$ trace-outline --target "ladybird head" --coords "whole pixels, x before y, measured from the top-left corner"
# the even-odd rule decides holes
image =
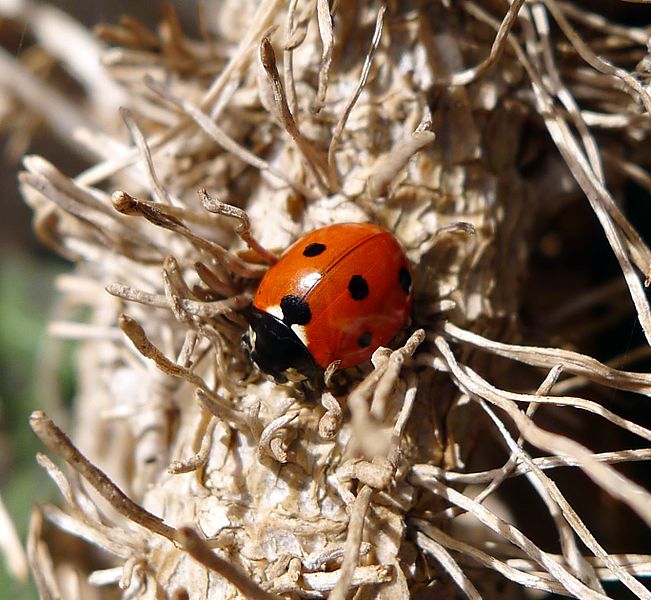
[[[244,346],[251,359],[261,371],[271,376],[279,383],[284,383],[288,381],[311,380],[316,378],[318,369],[309,351],[288,324],[268,313],[251,306],[246,312],[246,316],[249,322],[249,330],[243,339]]]

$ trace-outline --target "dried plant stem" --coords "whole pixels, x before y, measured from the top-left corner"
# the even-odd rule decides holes
[[[651,311],[641,283],[631,264],[630,251],[627,247],[625,235],[632,230],[608,191],[594,173],[573,137],[566,122],[558,113],[540,78],[536,75],[516,42],[511,43],[524,64],[528,66],[528,71],[532,79],[532,85],[540,112],[544,115],[548,131],[576,180],[583,190],[599,220],[622,270],[630,291],[642,327],[647,340],[651,345]],[[651,261],[648,250],[644,244],[639,243],[635,245],[644,253],[643,263],[637,265],[646,275],[651,268]]]
[[[508,36],[516,21],[519,12],[525,0],[514,0],[510,5],[505,16],[500,24],[488,57],[478,65],[460,72],[451,75],[445,78],[439,77],[436,81],[437,85],[446,86],[464,86],[476,80],[487,71],[496,64],[508,42]]]
[[[441,480],[453,483],[476,484],[489,482],[500,475],[502,468],[473,473],[463,473],[441,469],[432,465],[421,465],[417,464],[412,467],[413,471],[417,473],[424,469],[433,476]],[[597,461],[612,464],[621,462],[644,461],[651,460],[651,448],[647,449],[633,449],[593,454],[593,458]],[[546,470],[564,467],[574,467],[579,466],[579,462],[567,456],[550,456],[546,457],[533,458],[533,462],[542,470]],[[521,463],[516,465],[506,477],[514,477],[523,475],[530,471],[528,466]]]
[[[423,480],[417,477],[411,478],[415,484],[422,485],[439,496],[466,510],[472,514],[489,528],[508,539],[536,561],[560,583],[568,592],[576,597],[594,600],[606,600],[607,596],[592,590],[571,574],[553,557],[539,548],[528,538],[512,525],[497,517],[481,505],[453,489],[433,480]]]
[[[649,191],[651,191],[651,173],[638,164],[622,159],[622,157],[608,150],[604,150],[602,153],[605,161],[609,164],[615,167],[624,173],[639,185]]]
[[[204,207],[209,212],[233,218],[239,222],[236,231],[243,241],[263,260],[270,265],[275,264],[278,260],[277,256],[263,247],[251,234],[250,221],[247,213],[243,210],[234,206],[224,203],[209,195],[205,189],[200,189],[198,193]]]
[[[298,418],[298,412],[289,412],[270,422],[262,431],[258,443],[258,453],[261,458],[265,453],[279,462],[283,463],[287,462],[287,455],[283,445],[274,445],[273,441],[280,441],[279,435],[281,431],[287,427],[290,423]]]
[[[281,8],[285,0],[265,0],[258,6],[246,35],[241,41],[237,49],[227,64],[205,94],[199,105],[203,111],[214,105],[211,116],[215,120],[223,110],[226,104],[218,102],[221,96],[235,80],[241,77],[252,58],[250,50],[260,37],[263,32],[268,30],[276,14]],[[137,149],[132,149],[127,155],[116,158],[111,158],[95,165],[79,175],[76,179],[79,183],[93,184],[106,178],[135,162],[138,158],[139,154]],[[189,126],[189,119],[149,139],[149,145],[152,150],[156,150],[173,140]]]
[[[568,2],[556,2],[557,8],[566,15],[587,26],[602,32],[623,38],[630,39],[631,42],[642,45],[646,44],[648,40],[648,35],[643,28],[626,26],[622,26],[609,21],[601,15],[586,10],[582,7],[574,5]],[[649,3],[648,0],[644,0],[640,3]]]
[[[480,503],[497,489],[515,468],[518,462],[518,456],[513,452],[507,461],[496,476],[474,499]],[[536,395],[546,395],[548,394],[562,372],[562,368],[557,366],[550,371],[543,382],[536,391]],[[527,408],[526,416],[531,419],[540,405],[532,402]],[[518,448],[522,448],[525,439],[520,435],[517,441]]]
[[[41,540],[42,534],[43,515],[39,508],[35,507],[32,510],[27,541],[27,555],[39,595],[40,600],[57,600],[62,597],[54,571],[53,562],[45,542]]]
[[[352,96],[345,106],[341,116],[333,132],[328,151],[328,172],[330,187],[334,190],[338,190],[340,185],[336,169],[335,156],[336,149],[351,112],[357,102],[362,91],[368,79],[373,60],[381,39],[386,9],[386,4],[382,2],[378,11],[374,30],[369,50],[365,58],[358,84]]]
[[[312,174],[315,182],[321,193],[327,194],[329,191],[324,178],[327,168],[325,162],[312,145],[299,130],[288,106],[281,79],[277,68],[274,49],[268,37],[263,37],[260,46],[260,59],[268,78],[278,116],[282,125],[293,140],[304,157],[308,168]]]
[[[406,357],[412,355],[425,338],[424,330],[420,329],[412,334],[403,347],[391,353],[384,362],[384,359],[373,372],[350,393],[347,399],[347,404],[351,413],[352,425],[356,432],[356,442],[364,447],[364,453],[371,458],[376,456],[378,451],[378,441],[375,430],[381,405],[386,401],[386,396],[395,382]],[[379,388],[374,415],[371,413],[372,405],[369,410],[368,400]],[[379,385],[387,372],[389,373],[382,386]]]
[[[545,11],[541,5],[535,5],[531,10],[536,27],[540,35],[544,62],[551,79],[554,93],[563,104],[568,111],[576,128],[580,135],[585,149],[586,155],[597,178],[604,184],[605,179],[601,159],[596,141],[590,132],[582,116],[577,102],[563,83],[555,64],[549,32],[549,25]]]
[[[200,438],[200,446],[198,452],[190,457],[182,460],[176,460],[171,462],[168,468],[168,472],[172,474],[177,474],[190,472],[196,470],[205,465],[208,459],[212,441],[212,436],[218,422],[216,418],[207,411],[203,411],[199,428]]]
[[[537,4],[531,11],[536,32],[541,39],[545,66],[553,84],[552,92],[566,106],[574,124],[579,132],[586,151],[586,156],[593,175],[600,184],[605,187],[601,158],[594,138],[588,129],[581,115],[575,100],[569,91],[563,84],[555,64],[551,49],[550,28],[545,10]],[[618,205],[606,194],[602,199],[605,207],[624,234],[627,247],[635,263],[642,272],[647,274],[651,260],[651,254],[638,233],[631,225],[621,211]],[[529,39],[527,47],[531,55],[537,52],[536,48]],[[523,11],[525,17],[529,17],[529,8]],[[534,78],[532,82],[539,85],[543,83]],[[525,28],[529,38],[531,37],[530,28]],[[567,139],[573,141],[570,134]],[[577,158],[581,158],[579,151]]]
[[[365,519],[374,491],[371,487],[364,485],[359,491],[351,508],[350,518],[344,551],[340,576],[334,588],[329,596],[330,600],[344,600],[350,587],[355,570],[357,566]]]
[[[600,72],[615,77],[621,81],[629,92],[641,100],[646,110],[648,115],[651,115],[651,96],[641,83],[625,70],[614,66],[606,60],[596,55],[581,38],[567,20],[562,12],[559,8],[554,0],[544,0],[544,4],[556,21],[563,32],[582,58],[595,69]]]
[[[213,318],[232,310],[236,310],[246,307],[250,302],[250,297],[243,295],[237,295],[224,300],[209,302],[204,302],[182,298],[178,298],[178,302],[182,309],[193,315],[203,318]],[[158,294],[152,294],[141,290],[137,290],[121,284],[111,284],[105,289],[109,294],[133,302],[158,308],[171,308],[168,296]]]
[[[485,385],[497,394],[510,401],[519,402],[528,402],[550,404],[560,406],[570,406],[577,409],[587,411],[600,416],[625,430],[630,431],[643,438],[651,441],[651,430],[648,429],[621,417],[604,408],[598,403],[575,397],[559,396],[543,396],[528,394],[521,394],[507,391],[499,390],[482,379],[481,386]],[[469,369],[468,376],[478,382],[481,378]]]
[[[600,222],[624,275],[647,341],[651,344],[651,311],[641,283],[631,264],[630,252],[638,267],[646,276],[650,270],[651,260],[648,249],[643,243],[636,241],[638,236],[629,225],[609,193],[596,176],[575,140],[567,124],[556,108],[540,76],[516,40],[510,35],[508,39],[518,59],[525,68],[530,78],[539,112],[544,117],[548,131],[577,182],[583,190]],[[474,15],[495,27],[499,26],[492,17],[472,2],[463,2],[466,9]],[[533,28],[524,29],[528,36],[528,49],[535,55],[539,46],[533,38]],[[634,236],[630,244],[624,235]],[[616,223],[622,230],[617,228]]]
[[[420,530],[416,534],[416,540],[421,547],[427,549],[433,540],[444,547],[468,556],[482,565],[499,573],[508,579],[528,588],[563,594],[566,593],[566,589],[544,573],[534,575],[520,571],[509,564],[499,560],[487,553],[449,535],[438,528],[422,520],[413,520],[414,525]]]
[[[130,520],[155,533],[173,541],[175,537],[175,530],[166,524],[158,517],[152,514],[130,499],[98,468],[87,460],[68,438],[43,411],[34,411],[30,418],[30,427],[47,448],[62,458],[84,477],[97,491],[103,497],[119,512]]]
[[[202,109],[214,104],[235,75],[243,76],[249,63],[253,60],[252,49],[259,41],[263,34],[270,29],[278,12],[286,5],[286,0],[263,0],[257,7],[251,22],[247,27],[247,31],[228,63],[213,83],[203,99],[201,105]],[[214,111],[210,114],[214,119],[220,114],[221,110],[218,112]],[[220,105],[222,110],[225,105]]]
[[[551,369],[560,364],[563,370],[586,378],[599,384],[618,389],[628,390],[647,395],[651,395],[651,375],[644,373],[638,373],[627,371],[619,371],[601,363],[594,358],[571,351],[558,348],[547,348],[507,344],[495,341],[463,329],[447,321],[443,328],[445,332],[451,339],[470,344],[480,350],[489,351],[495,354],[535,366]]]
[[[282,577],[277,580],[274,586],[274,592],[281,594],[293,593],[303,596],[308,596],[312,592],[324,594],[331,591],[335,586],[341,575],[342,570],[301,573],[301,582],[287,581]],[[394,569],[389,565],[373,565],[355,568],[350,587],[353,588],[390,582],[393,577]]]
[[[47,521],[60,530],[74,536],[78,536],[119,559],[127,560],[136,553],[140,555],[145,553],[143,542],[136,545],[129,543],[120,543],[116,540],[124,536],[113,536],[118,531],[118,527],[103,527],[95,521],[87,521],[70,515],[54,505],[46,505],[42,507],[42,512]]]
[[[93,129],[87,117],[61,93],[21,67],[17,60],[5,48],[0,48],[0,82],[3,88],[10,89],[15,96],[28,106],[32,107],[35,112],[41,115],[57,133],[59,138],[70,145],[74,151],[79,151],[70,135],[72,131],[82,128]]]
[[[85,514],[76,498],[69,480],[47,455],[39,452],[35,457],[39,465],[44,468],[59,490],[63,498],[72,510],[80,514]],[[95,509],[91,518],[98,517],[98,513]]]
[[[541,470],[537,468],[529,456],[522,450],[521,445],[515,442],[504,425],[485,402],[480,401],[480,405],[493,421],[510,449],[512,458],[521,460],[531,468],[531,472],[526,475],[546,505],[556,525],[565,561],[571,567],[573,572],[578,578],[587,583],[597,592],[605,593],[591,565],[585,560],[576,544],[573,531],[576,531],[581,540],[599,557],[608,561],[610,566],[621,580],[622,576],[629,585],[633,580],[627,572],[611,561],[604,549],[600,546],[555,485]]]
[[[268,600],[273,598],[259,587],[235,566],[216,555],[192,528],[185,527],[178,530],[165,524],[160,518],[155,516],[127,497],[104,473],[85,458],[62,431],[41,411],[35,411],[30,418],[30,425],[39,438],[50,450],[63,458],[123,516],[154,533],[163,536],[181,547],[206,567],[217,572],[250,598]]]
[[[637,577],[649,576],[651,572],[651,555],[624,554],[626,555],[611,554],[610,557],[620,565],[625,568],[633,575]],[[509,559],[508,564],[525,571],[531,572],[536,570],[537,566],[533,563],[525,559]],[[593,557],[587,557],[588,562],[596,568],[602,580],[606,581],[611,580],[612,576],[609,572],[604,569],[600,560]]]
[[[210,400],[211,404],[218,408],[220,417],[234,423],[243,423],[243,416],[229,406],[227,402],[208,386],[204,380],[192,371],[173,362],[166,357],[150,342],[141,326],[132,318],[124,314],[119,317],[119,327],[129,338],[139,352],[145,357],[153,360],[158,368],[165,373],[171,376],[187,380],[201,390]]]
[[[471,600],[481,600],[481,595],[461,568],[444,546],[427,536],[421,535],[418,539],[421,547],[438,561],[446,573],[450,576],[467,598]]]
[[[155,198],[160,203],[170,205],[174,204],[169,195],[160,182],[155,170],[150,150],[144,135],[138,126],[130,110],[126,108],[121,108],[120,113],[130,133],[133,140],[140,152],[144,160],[146,173],[147,173],[149,183]]]
[[[210,289],[219,294],[225,296],[230,296],[235,294],[235,290],[230,284],[223,281],[211,270],[204,264],[200,262],[194,263],[194,267],[203,283],[205,283]]]
[[[322,406],[327,410],[319,422],[319,435],[325,439],[332,439],[338,432],[342,422],[343,414],[342,409],[340,404],[334,396],[328,392],[324,392],[320,398]]]
[[[287,10],[285,33],[286,37],[283,60],[284,74],[284,80],[290,111],[298,127],[299,118],[296,85],[294,74],[294,59],[293,52],[296,46],[300,42],[296,42],[291,38],[295,31],[295,19],[298,0],[290,0]]]
[[[100,326],[91,326],[75,322],[63,321],[51,321],[47,330],[49,335],[63,339],[88,340],[111,340],[116,341],[120,339],[121,335],[119,329]]]
[[[237,567],[228,561],[215,554],[209,546],[199,536],[192,528],[183,527],[178,530],[178,540],[185,550],[196,560],[208,568],[218,573],[231,583],[248,598],[255,600],[273,600],[273,596],[262,589]]]
[[[123,191],[116,191],[112,196],[112,200],[115,210],[126,215],[143,217],[152,223],[162,228],[167,229],[184,237],[201,249],[209,253],[217,260],[223,263],[225,267],[244,277],[259,278],[266,272],[266,268],[247,263],[218,244],[195,234],[177,219],[154,206],[148,205],[141,202]]]
[[[147,82],[149,87],[163,98],[176,105],[188,115],[204,131],[223,148],[244,162],[262,171],[266,171],[291,187],[310,197],[312,196],[310,190],[291,179],[285,174],[254,154],[227,135],[225,131],[214,122],[213,118],[186,100],[175,96],[163,85],[148,77]]]
[[[322,45],[321,66],[319,72],[316,99],[312,110],[317,113],[321,110],[325,102],[326,95],[334,45],[334,37],[332,16],[330,10],[330,5],[328,0],[316,0],[317,14],[317,19]]]
[[[517,426],[520,432],[529,443],[543,450],[562,455],[567,455],[580,462],[580,466],[587,475],[616,498],[628,505],[651,527],[651,495],[643,488],[621,475],[605,464],[595,461],[592,454],[588,449],[571,439],[545,431],[537,426],[520,411],[514,404],[488,385],[474,372],[471,378],[468,374],[471,370],[467,367],[459,365],[446,342],[438,336],[436,344],[455,379],[471,396],[485,399],[505,411]]]
[[[78,447],[89,450],[85,457],[42,412],[32,415],[34,431],[73,468],[64,470],[42,454],[36,458],[62,494],[61,507],[46,504],[32,515],[27,556],[43,598],[77,595],[155,597],[185,600],[198,596],[344,598],[354,596],[404,599],[419,594],[497,597],[549,593],[604,600],[603,580],[623,583],[636,597],[651,599],[638,577],[651,576],[651,555],[609,554],[604,548],[638,541],[611,520],[626,509],[651,526],[651,494],[613,464],[651,460],[651,448],[624,449],[632,433],[649,446],[651,431],[643,416],[599,401],[622,390],[642,403],[651,393],[646,364],[651,344],[600,362],[588,355],[607,326],[634,313],[651,343],[651,309],[643,288],[651,281],[651,252],[621,207],[628,180],[651,190],[650,157],[651,59],[648,28],[617,23],[568,0],[424,2],[351,3],[340,0],[233,0],[202,3],[198,37],[186,33],[174,9],[165,7],[160,27],[151,29],[129,18],[100,30],[108,50],[59,12],[8,2],[32,35],[18,58],[0,55],[2,89],[0,124],[19,149],[43,119],[78,150],[99,158],[99,162],[72,180],[41,157],[26,156],[19,187],[35,213],[35,228],[44,242],[77,262],[76,272],[58,281],[62,301],[50,331],[84,341],[79,357]],[[399,238],[412,262],[415,303],[413,333],[401,349],[377,348],[368,364],[344,370],[333,360],[313,390],[301,384],[276,385],[253,370],[241,348],[252,292],[283,249],[303,233],[334,221],[385,223]],[[573,260],[557,266],[568,290],[549,289],[534,277],[522,294],[534,230],[552,241],[561,221],[560,252],[594,241],[573,207],[584,193],[621,267],[617,282],[592,288]],[[485,502],[507,479],[524,475],[516,484],[535,491],[543,501],[517,509],[518,525],[500,518],[496,507],[512,509],[508,493]],[[553,519],[561,550],[553,555],[528,536],[530,519]],[[578,466],[581,491],[569,503],[546,469]],[[617,502],[613,512],[596,514],[588,499],[594,489]],[[130,141],[116,121],[119,97]],[[570,395],[579,386],[590,386],[590,400]],[[604,519],[596,540],[587,526]],[[82,546],[104,563],[84,561]],[[531,315],[534,328],[522,327],[521,314]],[[131,186],[146,200],[117,191]],[[537,391],[522,384],[545,377]],[[594,453],[605,440],[615,452]],[[79,83],[60,81],[61,69]],[[119,313],[131,301],[134,317]],[[461,472],[475,463],[484,471]],[[175,527],[192,520],[197,529]]]

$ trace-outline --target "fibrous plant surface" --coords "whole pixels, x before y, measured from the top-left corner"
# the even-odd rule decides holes
[[[651,318],[644,288],[651,266],[651,252],[629,221],[622,200],[627,180],[649,192],[649,28],[621,25],[570,1],[399,2],[304,0],[218,0],[201,3],[195,33],[187,33],[169,7],[153,31],[129,17],[91,33],[45,5],[11,15],[34,33],[39,51],[76,82],[73,91],[29,65],[2,54],[3,86],[11,92],[2,116],[40,119],[94,162],[72,178],[57,170],[55,157],[25,156],[20,185],[41,239],[76,265],[60,282],[61,304],[51,334],[78,340],[78,394],[68,436],[43,412],[34,413],[30,425],[52,453],[68,463],[65,471],[42,454],[38,459],[58,486],[64,502],[35,508],[27,549],[42,597],[307,598],[525,597],[537,590],[581,598],[606,598],[613,580],[639,598],[651,597],[641,578],[651,573],[651,560],[617,522],[641,531],[651,525],[651,494],[614,464],[649,460],[651,431],[631,416],[651,395],[651,373],[627,363],[648,358]],[[240,343],[247,324],[242,314],[267,266],[299,235],[329,223],[371,221],[391,229],[405,247],[414,269],[415,310],[409,326],[365,365],[327,374],[323,390],[274,383],[255,371]],[[609,329],[625,316],[638,322],[640,343],[622,356],[605,346]],[[571,252],[597,240],[604,246],[613,275],[595,282],[592,271]],[[570,472],[582,494],[607,500],[585,503],[557,472]]]

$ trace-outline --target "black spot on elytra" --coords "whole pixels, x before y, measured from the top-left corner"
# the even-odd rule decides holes
[[[358,345],[362,348],[366,348],[367,347],[371,344],[372,340],[372,335],[369,331],[364,331],[359,337],[357,341]]]
[[[325,244],[320,243],[316,242],[308,245],[304,248],[303,253],[304,257],[314,257],[320,255],[326,248]]]
[[[411,290],[412,280],[411,274],[407,268],[402,267],[399,272],[398,277],[399,283],[401,287],[405,294],[409,294]]]
[[[350,293],[353,300],[358,301],[364,300],[369,294],[369,289],[367,281],[360,275],[353,275],[350,280],[348,285],[348,289]]]
[[[281,300],[280,304],[283,314],[283,322],[289,325],[293,324],[304,325],[308,324],[311,319],[311,311],[307,302],[295,295],[286,295]]]

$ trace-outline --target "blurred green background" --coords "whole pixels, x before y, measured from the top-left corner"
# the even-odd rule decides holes
[[[28,416],[35,408],[47,406],[52,399],[45,397],[48,393],[37,373],[58,362],[55,374],[65,397],[70,398],[73,390],[73,377],[70,356],[58,357],[43,356],[48,346],[44,341],[47,318],[53,302],[53,278],[68,266],[52,257],[29,252],[3,253],[0,263],[0,411],[0,485],[6,506],[18,527],[21,538],[25,538],[26,528],[32,502],[40,502],[55,496],[53,486],[43,484],[44,478],[33,457],[40,446],[27,425]],[[11,579],[2,563],[0,567],[0,597],[23,599],[36,597],[35,591]]]

